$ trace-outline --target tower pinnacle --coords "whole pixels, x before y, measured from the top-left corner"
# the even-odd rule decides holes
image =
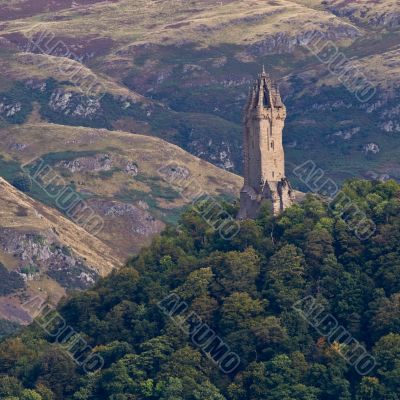
[[[286,109],[282,101],[278,87],[270,79],[263,66],[262,72],[254,84],[245,109],[244,124],[244,184],[241,194],[241,207],[239,213],[239,219],[255,218],[264,199],[270,201],[275,215],[279,214],[287,207],[291,205],[294,199],[290,185],[285,175],[284,154],[282,142],[282,133],[286,116]]]

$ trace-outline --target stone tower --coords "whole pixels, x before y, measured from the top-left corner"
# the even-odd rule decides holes
[[[281,99],[279,90],[266,73],[263,67],[263,71],[259,76],[252,89],[245,109],[244,126],[244,185],[241,192],[241,205],[238,218],[242,219],[255,218],[263,201],[268,199],[272,204],[273,212],[276,216],[293,203],[294,198],[290,184],[285,175],[284,152],[282,142],[282,135],[286,113],[286,109]]]

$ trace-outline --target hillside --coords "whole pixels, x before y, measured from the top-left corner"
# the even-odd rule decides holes
[[[357,218],[339,203],[329,205],[309,194],[303,203],[289,208],[276,219],[265,209],[257,220],[243,223],[238,234],[230,241],[224,240],[193,210],[185,211],[178,228],[172,227],[164,232],[126,266],[103,279],[93,288],[75,295],[61,305],[56,313],[39,319],[29,328],[0,344],[0,397],[21,399],[94,400],[380,400],[397,399],[400,385],[400,319],[399,308],[400,290],[399,269],[400,185],[392,181],[383,183],[355,180],[344,185],[343,191],[378,227],[371,237],[361,241],[350,228]],[[227,204],[227,211],[234,214],[237,209]],[[84,338],[84,349],[74,344]],[[71,328],[76,336],[68,337]],[[61,333],[66,324],[68,333]]]
[[[93,285],[99,276],[104,276],[114,269],[122,265],[124,261],[115,251],[77,225],[73,223],[55,210],[42,204],[21,192],[8,183],[0,177],[0,271],[1,275],[0,294],[0,318],[20,323],[31,322],[29,311],[22,306],[29,299],[39,296],[55,306],[61,297],[65,295],[67,289],[83,289]]]
[[[121,257],[126,258],[135,253],[144,245],[150,243],[152,237],[160,232],[167,222],[175,222],[183,207],[196,200],[196,196],[202,197],[209,195],[221,200],[237,198],[242,182],[242,178],[218,168],[189,154],[178,147],[153,137],[101,129],[82,128],[42,123],[8,127],[0,129],[0,174],[12,182],[23,167],[31,176],[35,176],[37,170],[47,165],[58,179],[43,183],[49,190],[43,190],[40,179],[33,183],[32,190],[27,194],[49,205],[62,210],[64,202],[58,200],[57,195],[53,196],[51,190],[61,192],[62,187],[68,187],[81,198],[95,215],[101,218],[104,228],[96,230],[95,234]]]
[[[178,147],[152,137],[102,129],[74,127],[36,122],[19,126],[0,127],[0,175],[25,191],[25,195],[1,178],[0,245],[0,270],[4,272],[4,291],[0,291],[0,335],[8,329],[4,320],[25,323],[30,321],[28,313],[21,306],[27,299],[40,295],[46,297],[55,305],[68,289],[83,289],[92,285],[99,276],[104,276],[135,254],[163,229],[168,222],[175,222],[185,206],[196,202],[197,196],[213,198],[218,202],[237,197],[242,183],[240,177],[220,169],[187,153]],[[12,273],[10,287],[7,282],[8,273]]]
[[[29,1],[17,0],[0,5],[0,66],[1,114],[7,124],[25,122],[33,115],[52,123],[129,131],[160,137],[222,168],[239,173],[242,167],[241,137],[241,117],[249,86],[263,63],[273,76],[279,80],[288,110],[288,119],[285,134],[289,172],[310,157],[336,181],[356,176],[398,179],[400,171],[395,150],[399,145],[400,115],[398,110],[400,18],[397,0],[360,0],[351,2],[338,0],[274,0],[266,1],[244,0],[221,1],[133,0],[98,1],[42,0],[33,7]],[[359,76],[374,95],[360,102],[356,89],[346,87],[346,81],[356,82]],[[340,58],[333,62],[323,59],[323,44],[334,54],[337,45]],[[320,47],[322,58],[314,56],[312,45],[315,37],[321,38]],[[344,66],[353,71],[347,79],[339,70]]]

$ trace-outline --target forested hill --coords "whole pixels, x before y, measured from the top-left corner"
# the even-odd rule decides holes
[[[0,346],[0,398],[11,400],[225,400],[399,400],[400,375],[400,185],[392,181],[381,182],[351,181],[342,188],[355,207],[376,223],[376,231],[368,239],[360,240],[352,229],[352,217],[338,205],[334,205],[310,195],[299,205],[293,206],[277,219],[271,217],[266,208],[257,221],[243,221],[239,233],[230,240],[225,240],[205,222],[196,210],[189,210],[183,215],[179,226],[169,228],[127,266],[103,279],[92,289],[75,295],[60,305],[57,312],[51,313]],[[74,340],[85,344],[82,353],[75,351]],[[228,213],[236,213],[236,206],[226,205]]]

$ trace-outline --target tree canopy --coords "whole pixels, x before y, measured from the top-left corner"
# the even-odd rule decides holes
[[[93,353],[103,359],[104,365],[94,372],[89,372],[73,359],[64,345],[35,323],[14,337],[5,339],[0,345],[0,398],[10,400],[337,400],[400,400],[400,186],[394,182],[367,182],[355,180],[344,184],[343,191],[366,217],[376,223],[376,231],[369,238],[359,238],[343,211],[316,196],[307,195],[304,201],[287,209],[280,217],[273,217],[265,207],[256,220],[243,222],[239,232],[232,240],[226,241],[204,221],[194,208],[184,213],[178,226],[170,226],[123,268],[102,279],[90,290],[74,293],[59,305],[58,313],[85,341]],[[351,352],[350,344],[331,339],[314,320],[309,321],[294,307],[306,298],[314,298],[323,311],[375,360],[374,368],[364,375],[345,355]],[[206,327],[239,357],[240,362],[236,369],[226,374],[193,339],[192,332],[200,325]],[[168,314],[157,304],[172,294],[170,306],[176,308]],[[234,214],[238,206],[226,204],[227,211]]]

